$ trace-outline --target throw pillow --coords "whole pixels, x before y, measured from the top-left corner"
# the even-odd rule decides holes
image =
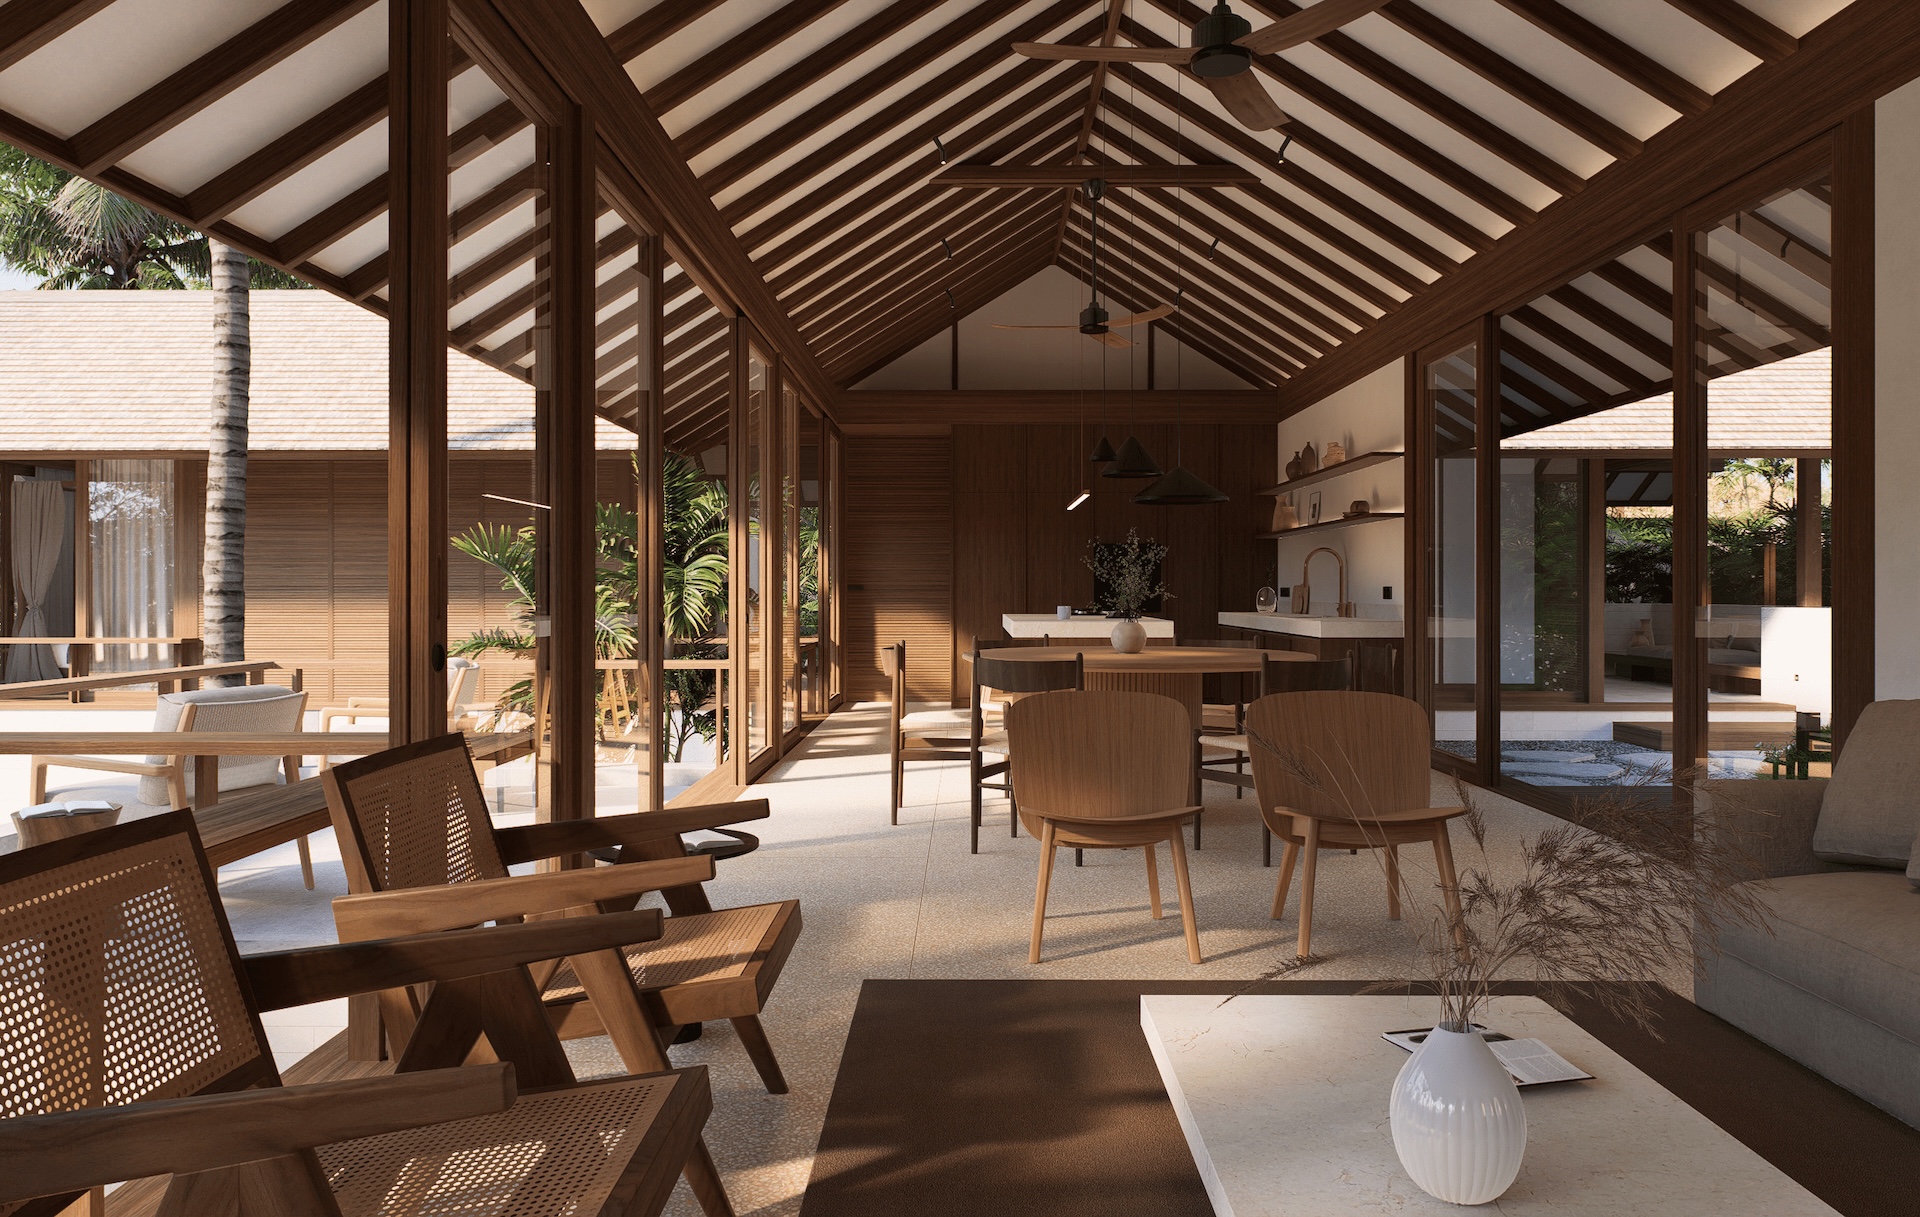
[[[1920,750],[1913,746],[1920,734],[1920,700],[1877,701],[1866,708],[1849,734],[1821,807],[1813,839],[1814,855],[1832,862],[1906,869],[1914,855],[1915,834],[1920,831]]]

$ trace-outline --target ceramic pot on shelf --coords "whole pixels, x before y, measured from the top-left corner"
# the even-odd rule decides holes
[[[1125,619],[1116,624],[1111,633],[1111,644],[1117,652],[1124,654],[1136,654],[1144,650],[1147,637],[1146,628],[1137,619]]]
[[[1328,467],[1344,463],[1348,458],[1344,445],[1338,440],[1327,443],[1322,458],[1322,468]]]
[[[1301,470],[1302,474],[1310,474],[1316,472],[1320,469],[1320,461],[1314,444],[1309,442],[1300,450]]]
[[[1297,450],[1293,458],[1285,464],[1285,479],[1291,481],[1301,476],[1303,471],[1301,455]]]
[[[1519,1172],[1527,1142],[1527,1122],[1522,1100],[1511,1076],[1477,1031],[1456,1032],[1436,1027],[1403,1066],[1393,1086],[1390,1102],[1390,1125],[1397,1154],[1414,1183],[1436,1198],[1452,1204],[1477,1205],[1496,1199],[1510,1187]]]

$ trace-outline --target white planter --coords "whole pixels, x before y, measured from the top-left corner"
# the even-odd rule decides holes
[[[1397,1153],[1409,1175],[1418,1186],[1441,1201],[1464,1205],[1484,1204],[1504,1194],[1518,1174],[1526,1146],[1527,1130],[1524,1106],[1512,1078],[1478,1033],[1458,1033],[1435,1028],[1404,1065],[1394,1083],[1390,1104],[1390,1124]]]
[[[1111,642],[1116,651],[1125,654],[1133,654],[1141,652],[1145,647],[1147,636],[1145,628],[1138,620],[1122,620],[1112,629]]]

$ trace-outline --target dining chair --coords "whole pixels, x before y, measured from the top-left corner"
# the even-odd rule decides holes
[[[1202,678],[1202,708],[1201,743],[1204,748],[1210,745],[1211,737],[1240,735],[1244,732],[1245,707],[1261,695],[1261,675],[1257,672],[1217,672],[1204,674]],[[1247,638],[1193,640],[1188,645],[1207,648],[1260,649],[1260,641]],[[1236,786],[1236,799],[1242,798],[1242,791]],[[1202,760],[1202,778],[1206,774]]]
[[[1394,642],[1384,639],[1362,639],[1357,642],[1354,658],[1356,663],[1354,687],[1362,691],[1389,693],[1402,693],[1398,664],[1399,649]]]
[[[1016,812],[1041,845],[1029,957],[1030,964],[1039,964],[1048,893],[1057,849],[1144,849],[1152,917],[1163,918],[1155,851],[1163,840],[1170,848],[1188,957],[1192,964],[1202,963],[1182,828],[1199,809],[1190,803],[1191,718],[1186,708],[1174,699],[1151,693],[1108,690],[1069,690],[1042,693],[1012,702],[1006,713],[1013,781],[1022,798]]]
[[[651,910],[240,955],[190,812],[169,812],[0,857],[0,1013],[10,1049],[0,1064],[0,1214],[49,1217],[115,1183],[113,1212],[229,1217],[262,1213],[386,1215],[482,1210],[500,1216],[659,1214],[683,1169],[709,1217],[733,1211],[700,1137],[712,1104],[705,1067],[580,1083],[537,1007],[527,965],[658,934],[661,918]],[[353,996],[383,984],[431,984],[440,1035],[436,1052],[359,1066],[352,1078],[284,1087],[260,1014]],[[461,1064],[478,1047],[492,1063]]]
[[[632,902],[657,889],[672,911],[659,942],[631,945],[609,974],[603,958],[569,960],[536,976],[548,1015],[562,1039],[609,1035],[630,1069],[653,1065],[659,1045],[682,1027],[718,1018],[729,1019],[769,1093],[786,1093],[787,1084],[759,1018],[802,926],[798,901],[792,900],[714,910],[700,884],[713,877],[713,857],[689,854],[679,835],[767,817],[765,800],[546,822],[496,830],[463,736],[450,734],[335,766],[321,774],[351,894],[334,902],[335,922],[343,940],[421,927],[422,910],[453,908],[455,919],[433,929],[551,910],[514,907],[508,866],[617,846],[619,864],[567,872],[605,889],[552,909],[573,909],[609,901]],[[381,1012],[391,1034],[404,1035],[419,1017],[410,994],[382,993]],[[629,972],[645,1004],[637,1011],[620,998],[626,990]]]
[[[890,823],[897,826],[904,801],[905,766],[908,762],[968,759],[972,754],[969,750],[970,712],[965,709],[908,710],[906,642],[902,640],[881,649],[882,666],[889,683],[890,798]]]
[[[1400,844],[1427,842],[1434,850],[1443,900],[1450,914],[1459,914],[1457,883],[1448,834],[1448,821],[1465,813],[1466,807],[1432,807],[1430,783],[1431,730],[1424,710],[1413,700],[1388,694],[1347,691],[1307,691],[1264,695],[1248,710],[1248,734],[1274,745],[1252,750],[1256,795],[1266,827],[1284,846],[1271,917],[1282,917],[1296,861],[1302,865],[1297,955],[1309,957],[1317,857],[1322,848],[1379,851],[1387,883],[1389,918],[1401,918]]]
[[[1009,769],[1009,749],[1004,727],[992,728],[988,720],[996,713],[1004,720],[1004,705],[1028,694],[1084,689],[1084,653],[1077,653],[1072,660],[1003,660],[984,656],[977,648],[972,657],[973,688],[969,717],[968,757],[970,762],[970,852],[977,854],[983,815],[983,791],[990,788],[1005,793],[1009,802],[1010,836],[1019,836],[1018,794]],[[987,763],[984,754],[997,751],[1003,759]],[[988,698],[1011,695],[1006,703]],[[1007,780],[996,783],[987,779],[1004,775]]]
[[[1352,663],[1347,657],[1329,660],[1284,660],[1268,656],[1263,659],[1261,672],[1256,676],[1261,695],[1284,692],[1348,690],[1352,688]],[[1203,739],[1203,745],[1216,751],[1202,762],[1202,778],[1234,785],[1237,799],[1254,783],[1244,770],[1251,751],[1245,731],[1243,713],[1241,730],[1237,733],[1209,736]],[[1262,841],[1262,866],[1272,866],[1272,835],[1263,828]],[[1230,760],[1234,770],[1230,774],[1222,768]]]

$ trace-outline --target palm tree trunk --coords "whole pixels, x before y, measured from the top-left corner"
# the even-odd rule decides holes
[[[204,657],[209,664],[244,660],[245,605],[244,586],[244,546],[250,367],[249,266],[245,253],[210,240],[211,281],[214,294],[214,337],[216,354],[206,494],[204,554],[202,576]],[[216,683],[237,684],[243,678],[231,677]]]

